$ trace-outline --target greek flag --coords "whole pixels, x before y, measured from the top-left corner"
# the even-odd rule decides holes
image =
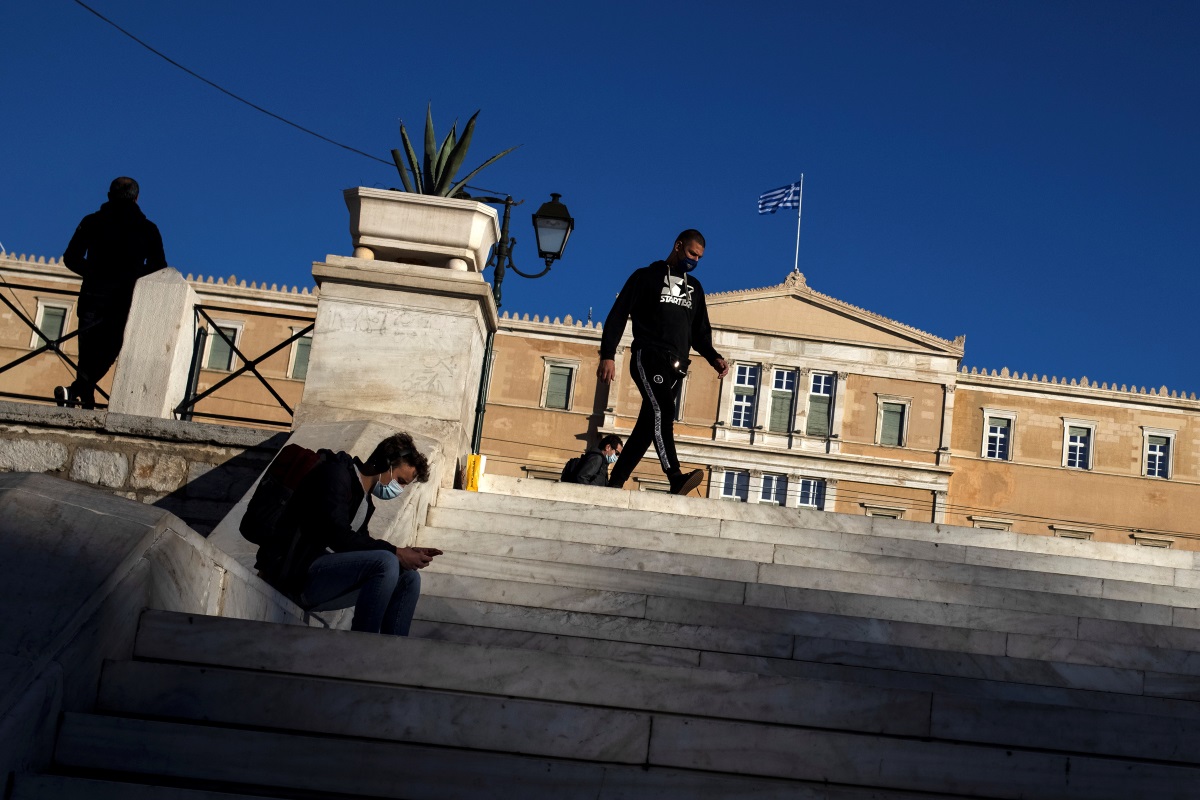
[[[796,182],[780,188],[763,193],[758,200],[758,214],[774,214],[779,208],[799,208],[800,202],[800,192],[801,182]]]

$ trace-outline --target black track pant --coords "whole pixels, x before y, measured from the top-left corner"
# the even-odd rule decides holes
[[[667,357],[652,350],[637,350],[632,353],[630,369],[632,378],[642,397],[641,409],[633,430],[624,444],[619,459],[612,469],[608,486],[621,487],[634,470],[651,443],[655,445],[663,472],[667,474],[678,473],[680,468],[673,436],[676,386],[680,378]]]
[[[130,308],[121,304],[113,304],[81,296],[78,309],[80,334],[78,338],[79,344],[78,370],[75,382],[71,385],[71,395],[80,397],[86,402],[94,401],[96,384],[108,373],[118,356],[123,344],[125,326]]]

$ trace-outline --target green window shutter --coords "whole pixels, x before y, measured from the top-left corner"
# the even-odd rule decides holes
[[[769,431],[783,433],[790,431],[792,419],[792,403],[793,393],[789,391],[777,391],[772,392],[771,410],[769,424]]]
[[[902,446],[902,439],[904,405],[896,403],[883,403],[883,415],[880,439],[880,444],[891,446]]]
[[[809,395],[809,404],[806,431],[806,435],[826,437],[830,435],[830,415],[831,397],[827,395],[814,395]]]
[[[1086,442],[1089,433],[1089,429],[1084,427],[1070,426],[1069,429],[1069,436],[1078,438]]]
[[[57,340],[62,334],[65,323],[66,309],[57,307],[48,306],[43,308],[41,323],[39,327],[51,340]],[[38,346],[46,344],[45,340],[39,338],[38,342]]]
[[[566,366],[550,365],[545,402],[545,407],[549,408],[568,409],[568,396],[570,388],[572,369]]]
[[[211,344],[206,368],[226,371],[230,370],[232,363],[232,350],[228,342],[213,330],[210,334]],[[227,327],[221,327],[220,330],[224,331],[230,340],[236,341],[237,328]]]
[[[738,396],[752,396],[756,393],[754,387],[741,385],[735,385],[734,390],[734,394]]]
[[[1007,430],[1010,425],[1010,419],[999,417],[989,417],[989,426],[998,429]]]
[[[1151,435],[1149,438],[1149,445],[1156,445],[1166,447],[1168,443],[1168,437],[1163,436]]]
[[[291,378],[299,380],[306,379],[311,343],[311,337],[303,337],[295,342],[296,350]]]

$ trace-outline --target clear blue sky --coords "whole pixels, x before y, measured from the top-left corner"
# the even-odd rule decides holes
[[[698,226],[709,239],[708,252],[696,274],[709,292],[774,285],[792,268],[795,227],[793,215],[757,216],[757,195],[806,175],[800,267],[815,289],[946,338],[967,334],[966,364],[1199,392],[1195,302],[1200,288],[1200,2],[673,2],[541,3],[257,0],[89,0],[90,5],[181,63],[282,116],[387,160],[401,119],[420,132],[428,100],[440,130],[482,108],[468,169],[511,144],[522,148],[482,173],[474,183],[525,199],[515,218],[518,267],[539,269],[529,216],[554,190],[578,221],[565,258],[542,280],[506,279],[504,310],[602,319],[629,271],[665,254],[679,229]],[[182,271],[311,286],[311,261],[351,252],[342,188],[400,185],[393,168],[313,139],[228,98],[149,53],[69,0],[10,0],[0,5],[5,57],[0,72],[0,241],[9,252],[59,256],[79,218],[99,206],[110,178],[127,173],[142,182],[142,207],[164,232],[168,261]]]

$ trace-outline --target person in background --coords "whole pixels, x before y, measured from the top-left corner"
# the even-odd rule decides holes
[[[610,434],[601,438],[596,444],[589,448],[577,459],[578,463],[572,475],[565,477],[562,481],[603,487],[607,485],[610,465],[615,464],[622,449],[622,440],[618,435]]]
[[[120,353],[136,280],[167,266],[161,235],[156,225],[147,218],[138,206],[139,186],[133,178],[117,177],[110,185],[107,202],[96,212],[83,218],[71,239],[61,261],[82,278],[77,311],[79,335],[78,369],[72,385],[55,387],[54,396],[57,405],[94,409],[96,385],[110,369]]]

